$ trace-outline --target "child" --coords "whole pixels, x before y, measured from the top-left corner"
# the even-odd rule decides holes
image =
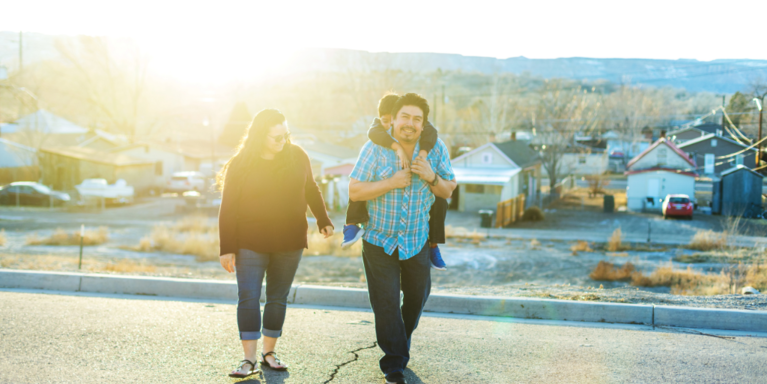
[[[403,169],[410,167],[410,160],[400,145],[387,132],[391,125],[392,116],[391,112],[395,103],[399,99],[399,95],[391,94],[383,97],[379,102],[378,110],[380,119],[375,119],[368,133],[369,139],[377,145],[395,150]],[[435,197],[435,201],[430,211],[429,228],[430,259],[433,268],[439,270],[446,270],[446,266],[441,256],[437,243],[445,243],[444,225],[448,204],[445,199]],[[364,229],[360,228],[357,224],[366,223],[369,219],[365,201],[355,202],[349,201],[346,223],[343,230],[344,238],[341,248],[347,248],[360,239],[364,233]],[[437,131],[427,119],[423,131],[419,140],[420,148],[418,156],[424,159],[437,143]]]

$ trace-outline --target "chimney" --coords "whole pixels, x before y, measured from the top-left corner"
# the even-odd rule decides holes
[[[494,132],[492,132],[489,134],[489,138],[490,142],[495,142],[496,140],[496,136]]]
[[[666,130],[660,130],[660,138],[665,138],[666,136]]]
[[[512,131],[514,132],[511,132],[511,141],[516,141],[516,132]]]

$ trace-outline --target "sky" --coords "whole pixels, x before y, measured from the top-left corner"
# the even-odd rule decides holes
[[[215,71],[222,61],[238,62],[236,72],[254,66],[274,66],[292,52],[307,47],[356,49],[377,52],[432,52],[503,58],[522,56],[530,58],[584,57],[609,58],[695,59],[705,61],[716,59],[767,59],[764,37],[767,2],[761,1],[633,1],[495,1],[477,0],[456,2],[442,1],[297,1],[281,0],[259,1],[165,1],[121,0],[99,1],[68,0],[64,1],[0,0],[0,14],[5,15],[0,22],[0,30],[72,35],[82,34],[133,38],[152,56],[154,65],[192,77],[197,73]]]

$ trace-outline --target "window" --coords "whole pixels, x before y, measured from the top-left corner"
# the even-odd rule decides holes
[[[739,154],[740,155],[736,155],[736,165],[743,165],[744,161],[744,156]]]
[[[476,184],[466,184],[465,189],[466,193],[475,193],[480,194],[484,193],[484,185]]]
[[[491,153],[483,153],[482,156],[482,163],[485,164],[492,164],[493,160],[493,154]]]
[[[717,145],[717,139],[712,139],[711,142],[711,147],[716,147]]]
[[[579,156],[578,159],[578,163],[581,164],[586,164],[586,156]]]
[[[158,176],[162,176],[163,174],[163,162],[161,161],[159,161],[155,163],[155,175]]]

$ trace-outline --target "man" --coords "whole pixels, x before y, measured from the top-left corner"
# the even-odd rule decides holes
[[[429,211],[436,197],[449,198],[456,185],[446,146],[440,139],[425,160],[416,156],[419,151],[419,139],[428,116],[429,108],[427,101],[417,94],[409,93],[397,100],[392,111],[393,120],[391,134],[412,160],[410,169],[401,169],[395,151],[368,142],[363,146],[358,160],[350,176],[349,195],[353,201],[367,201],[369,216],[368,227],[363,239],[363,260],[371,305],[374,312],[377,341],[385,355],[379,362],[388,383],[405,383],[404,370],[408,363],[411,336],[417,325],[431,288],[428,238],[429,230]],[[400,289],[405,295],[400,309]]]

